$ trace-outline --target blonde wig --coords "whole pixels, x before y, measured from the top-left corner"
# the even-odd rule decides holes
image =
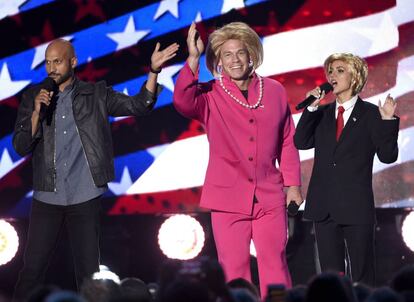
[[[350,53],[334,53],[327,58],[324,63],[324,69],[327,76],[329,75],[329,70],[331,65],[334,61],[338,60],[342,61],[348,65],[352,76],[352,94],[353,96],[361,92],[366,83],[368,75],[368,66],[365,60],[358,56],[354,55]]]
[[[263,48],[259,37],[253,29],[243,22],[232,22],[216,30],[210,34],[206,50],[206,65],[210,72],[215,76],[218,74],[217,67],[220,57],[220,52],[223,44],[230,39],[239,40],[244,44],[248,52],[250,60],[252,61],[252,72],[258,68],[263,63]]]

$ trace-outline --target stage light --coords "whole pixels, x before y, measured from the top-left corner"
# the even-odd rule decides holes
[[[414,232],[413,234],[414,226],[414,212],[410,212],[405,218],[402,225],[402,236],[404,241],[406,245],[410,250],[414,252]]]
[[[14,258],[18,249],[19,243],[19,239],[16,231],[12,225],[4,220],[0,220],[0,265],[4,265]]]
[[[120,279],[118,275],[111,271],[110,271],[108,267],[104,265],[100,265],[99,267],[100,271],[93,274],[92,279],[97,280],[111,280],[118,284],[120,284]]]
[[[204,245],[205,235],[201,224],[194,218],[188,215],[178,214],[170,217],[164,221],[159,230],[158,237],[158,242],[161,250],[167,257],[172,259],[187,260],[192,259],[200,253]]]

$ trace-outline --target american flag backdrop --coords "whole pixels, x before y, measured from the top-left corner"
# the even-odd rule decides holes
[[[122,117],[111,120],[114,144],[116,179],[111,183],[103,201],[107,214],[164,213],[197,210],[208,158],[208,146],[204,130],[199,123],[180,116],[172,106],[172,93],[176,77],[187,56],[185,39],[189,25],[194,21],[204,41],[210,32],[228,22],[243,21],[253,27],[262,39],[266,58],[257,73],[278,80],[286,87],[296,123],[301,115],[293,107],[304,98],[305,92],[326,81],[322,65],[325,58],[333,52],[351,52],[365,58],[370,66],[368,82],[361,96],[368,102],[376,103],[390,93],[398,102],[397,114],[401,117],[399,139],[400,154],[396,163],[389,165],[381,164],[376,158],[374,166],[374,192],[378,207],[414,207],[414,0],[408,0],[197,0],[134,0],[82,0],[64,1],[42,0],[0,0],[0,36],[3,42],[0,51],[0,217],[24,217],[28,215],[32,194],[31,157],[18,157],[11,144],[13,129],[20,97],[25,88],[41,81],[47,76],[44,67],[44,54],[47,43],[60,36],[73,42],[78,58],[77,76],[82,80],[91,81],[105,80],[117,90],[130,94],[137,93],[148,72],[149,58],[158,40],[163,47],[177,41],[181,46],[178,54],[159,75],[159,82],[165,86],[151,115],[144,118]],[[313,162],[313,150],[301,152],[303,189],[306,193]],[[205,67],[203,56],[200,73],[202,82],[212,77]],[[334,100],[331,95],[326,102]]]

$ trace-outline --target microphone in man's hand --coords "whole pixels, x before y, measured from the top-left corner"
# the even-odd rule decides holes
[[[52,77],[47,77],[40,83],[40,87],[48,91],[55,91],[57,88],[57,84],[53,79]]]
[[[287,211],[290,216],[294,216],[297,215],[299,209],[299,205],[297,205],[297,203],[293,200],[291,200],[287,208]]]
[[[318,98],[314,97],[316,96],[310,95],[304,100],[295,107],[297,111],[298,110],[302,109],[308,106],[314,101]],[[327,82],[326,82],[319,86],[320,90],[321,88],[321,94],[323,90],[327,95],[331,90],[332,92],[333,88],[331,84]]]
[[[46,77],[40,84],[40,88],[43,89],[44,89],[50,92],[54,92],[55,93],[57,91],[58,87],[57,83],[50,77]],[[39,115],[42,120],[46,115],[47,109],[47,105],[43,103],[41,103],[40,113]]]

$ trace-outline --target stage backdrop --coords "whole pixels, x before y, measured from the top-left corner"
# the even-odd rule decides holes
[[[2,40],[0,54],[0,217],[26,217],[29,209],[32,192],[31,156],[20,158],[11,145],[14,124],[21,94],[28,86],[42,81],[46,75],[44,68],[44,52],[48,42],[56,38],[63,37],[72,41],[77,53],[78,61],[77,75],[81,80],[92,81],[105,80],[116,89],[131,95],[137,93],[146,76],[152,52],[157,41],[164,47],[176,41],[182,46],[179,53],[159,75],[159,81],[165,87],[151,116],[138,119],[130,117],[111,119],[114,145],[116,177],[109,187],[103,203],[108,214],[163,213],[167,212],[196,211],[208,158],[208,146],[204,130],[200,124],[181,117],[172,106],[172,93],[177,74],[184,64],[187,55],[185,39],[189,25],[195,21],[204,41],[209,33],[219,26],[232,21],[244,21],[254,28],[264,43],[265,60],[257,73],[279,81],[286,87],[292,112],[296,123],[301,113],[294,110],[295,105],[303,99],[306,92],[325,81],[322,65],[325,58],[333,52],[351,52],[365,58],[369,65],[369,79],[362,96],[366,101],[376,104],[390,93],[398,102],[398,113],[401,119],[399,138],[400,155],[396,163],[385,166],[376,160],[374,167],[374,187],[377,207],[414,206],[414,109],[414,1],[410,0],[291,0],[287,1],[241,0],[165,0],[160,2],[148,0],[72,1],[32,0],[26,1],[0,0],[0,36]],[[313,150],[301,152],[304,194],[306,192],[313,161]],[[212,78],[206,69],[203,56],[200,70],[201,80],[206,81]]]

